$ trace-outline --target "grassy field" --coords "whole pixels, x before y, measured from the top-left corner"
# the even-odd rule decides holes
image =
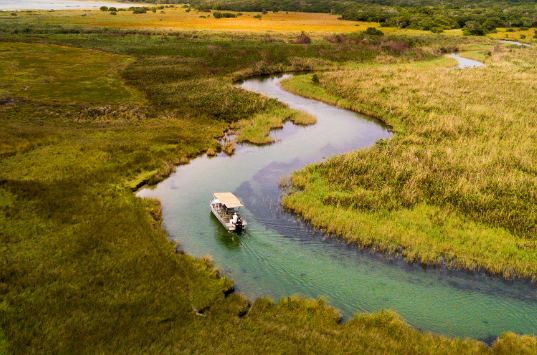
[[[246,13],[236,18],[214,18],[211,12],[196,12],[195,10],[187,12],[187,9],[178,6],[173,8],[165,8],[154,13],[150,11],[144,14],[134,14],[130,11],[119,11],[114,17],[108,12],[96,10],[78,11],[57,11],[52,13],[43,11],[19,12],[17,17],[10,16],[10,12],[0,13],[0,21],[11,22],[23,22],[30,25],[39,25],[45,23],[52,26],[59,25],[103,27],[112,28],[139,29],[166,31],[176,31],[221,32],[256,33],[269,33],[274,32],[290,39],[297,32],[305,31],[310,32],[312,36],[321,36],[326,33],[344,33],[362,31],[369,27],[380,27],[378,23],[374,22],[340,21],[337,15],[310,13],[289,13],[283,12],[263,14],[257,13]],[[382,28],[381,30],[388,34],[417,34],[428,32],[413,30],[400,30],[396,28]],[[260,15],[261,19],[253,17]]]
[[[108,55],[104,53],[88,50],[82,51],[64,47],[38,45],[40,44],[3,44],[0,53],[0,74],[4,79],[0,99],[15,94],[25,99],[32,99],[51,102],[56,101],[72,101],[90,103],[96,103],[101,102],[103,97],[107,97],[107,102],[111,104],[125,104],[131,101],[143,101],[143,96],[123,85],[118,72],[132,62],[134,58]],[[69,87],[69,96],[65,95],[65,87]]]
[[[289,118],[305,124],[312,120],[272,100],[234,87],[233,79],[273,72],[351,68],[363,62],[430,59],[458,41],[435,44],[438,38],[419,39],[425,50],[407,39],[387,39],[383,42],[346,40],[340,37],[304,45],[267,41],[265,37],[243,35],[240,41],[215,33],[203,39],[189,31],[162,37],[161,32],[139,31],[128,33],[93,27],[59,27],[51,24],[62,14],[41,12],[39,21],[31,25],[26,13],[7,21],[0,20],[0,132],[2,170],[0,176],[0,353],[116,354],[157,353],[288,354],[292,353],[445,354],[533,354],[537,346],[535,339],[506,333],[490,348],[476,341],[445,338],[413,330],[391,312],[358,316],[340,326],[338,312],[322,302],[289,297],[276,304],[264,298],[251,302],[232,291],[233,281],[223,276],[208,256],[197,260],[176,249],[162,228],[159,201],[137,199],[131,190],[143,182],[154,183],[166,177],[175,167],[206,151],[221,149],[217,141],[228,128],[238,128],[241,139],[267,141],[266,128]],[[450,59],[440,59],[445,66]]]
[[[449,71],[444,69],[424,70],[413,65],[404,65],[364,68],[352,72],[319,74],[320,83],[314,86],[310,76],[295,77],[282,84],[286,89],[380,118],[394,127],[396,134],[390,141],[379,141],[374,147],[333,158],[324,163],[311,166],[291,176],[295,189],[284,200],[284,205],[326,230],[364,246],[370,246],[392,253],[401,253],[409,260],[432,264],[444,263],[472,270],[481,269],[509,278],[518,276],[533,279],[537,279],[535,232],[537,214],[536,203],[535,94],[533,86],[535,49],[525,48],[510,49],[497,45],[489,50],[468,52],[468,57],[487,60],[483,68]]]

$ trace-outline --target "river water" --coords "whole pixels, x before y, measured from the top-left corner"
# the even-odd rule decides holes
[[[109,2],[91,1],[45,0],[0,0],[0,11],[32,10],[67,10],[90,9],[97,9],[104,6],[120,8],[127,8],[133,6],[143,6],[139,4],[125,3]]]
[[[278,83],[284,77],[256,78],[245,81],[240,87],[274,97],[294,108],[307,111],[317,116],[318,122],[313,126],[299,127],[287,122],[282,130],[274,131],[272,135],[280,141],[268,146],[239,145],[232,158],[221,154],[213,158],[205,156],[193,160],[190,164],[178,167],[176,172],[153,189],[143,189],[137,195],[141,197],[156,197],[162,201],[164,225],[171,237],[188,253],[195,256],[210,254],[218,265],[235,281],[236,289],[252,299],[262,296],[269,296],[276,300],[295,294],[315,298],[323,296],[347,318],[359,312],[377,312],[383,309],[395,310],[411,325],[421,330],[458,337],[471,337],[489,342],[505,331],[532,334],[537,333],[537,287],[529,282],[507,281],[480,273],[474,274],[440,268],[423,268],[396,258],[391,260],[366,250],[360,250],[339,240],[328,238],[283,210],[280,203],[279,179],[312,162],[317,162],[333,155],[369,146],[379,139],[392,137],[390,130],[379,122],[353,112],[297,96],[280,89]],[[229,234],[210,212],[209,203],[213,192],[233,192],[245,205],[242,212],[249,225],[242,235]]]
[[[454,53],[451,53],[450,56],[454,58],[458,61],[458,65],[454,67],[447,69],[461,69],[477,67],[479,67],[485,65],[481,62],[465,58],[458,55]]]
[[[532,45],[526,43],[513,41],[507,40],[499,40],[499,42],[503,43],[516,45],[520,46],[533,47]]]

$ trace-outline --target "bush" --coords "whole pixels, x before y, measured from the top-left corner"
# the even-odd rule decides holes
[[[298,36],[294,42],[296,44],[307,44],[311,43],[311,39],[303,30],[302,33]]]
[[[111,15],[117,15],[117,12],[113,11],[114,12],[110,12]]]
[[[117,8],[115,7],[110,7],[109,6],[108,11],[113,12],[117,12]]]
[[[216,12],[212,15],[216,18],[236,18],[237,16],[236,14],[232,13],[226,13]]]
[[[261,20],[262,18],[263,17],[259,14],[252,17],[257,19]]]
[[[319,78],[316,73],[314,75],[313,73],[312,79],[312,83],[315,84],[319,84],[320,80],[319,82]]]
[[[511,28],[509,28],[505,31],[508,32],[515,32],[515,30]]]
[[[17,16],[17,13],[13,13],[15,12],[11,13],[11,16]]]
[[[520,35],[520,39],[525,39],[526,37],[526,35],[522,34]]]
[[[366,29],[367,30],[362,32],[366,35],[377,36],[381,36],[385,34],[381,31],[373,27],[370,27]]]
[[[101,6],[100,9],[102,11],[108,11],[108,7],[106,6]]]
[[[142,7],[137,7],[133,9],[133,14],[143,14],[147,12],[146,8]]]

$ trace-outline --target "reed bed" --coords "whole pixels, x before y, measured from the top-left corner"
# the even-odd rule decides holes
[[[279,104],[269,109],[268,112],[255,115],[252,119],[239,121],[232,127],[238,129],[239,133],[237,139],[238,142],[248,142],[261,145],[274,142],[274,139],[270,135],[270,130],[281,128],[286,121],[290,121],[298,125],[310,125],[316,122],[316,117],[303,111],[292,110],[286,107],[281,107]]]
[[[537,223],[536,186],[536,99],[533,81],[536,74],[534,49],[522,48],[510,49],[497,45],[488,52],[485,67],[461,70],[423,69],[410,65],[364,68],[351,72],[318,74],[319,84],[311,84],[311,76],[293,78],[282,84],[285,88],[380,118],[395,128],[396,136],[388,141],[380,141],[373,147],[333,158],[323,163],[310,166],[291,177],[295,189],[284,200],[284,205],[327,231],[364,246],[404,255],[409,260],[432,264],[443,263],[471,270],[484,270],[507,278],[520,277],[537,280],[536,227]]]

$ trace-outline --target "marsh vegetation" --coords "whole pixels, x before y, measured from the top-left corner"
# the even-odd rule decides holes
[[[285,205],[328,231],[364,246],[371,246],[390,252],[401,253],[409,260],[432,264],[442,263],[470,269],[482,269],[510,278],[515,277],[536,278],[535,219],[535,127],[535,94],[531,84],[535,73],[533,48],[509,49],[497,44],[493,49],[469,54],[486,60],[486,67],[464,70],[424,69],[411,65],[398,65],[379,68],[365,67],[351,72],[319,74],[319,84],[313,85],[307,76],[294,78],[283,85],[290,90],[378,117],[394,127],[397,136],[389,141],[379,141],[374,147],[334,158],[293,175],[292,181],[297,190],[284,200]]]
[[[410,61],[431,58],[441,53],[446,44],[430,44],[437,39],[384,38],[384,42],[364,41],[315,41],[308,45],[284,43],[285,38],[296,38],[297,34],[282,34],[280,40],[267,40],[267,35],[252,34],[172,32],[133,29],[122,21],[123,11],[114,16],[102,12],[107,24],[84,22],[93,17],[74,12],[28,13],[11,20],[0,19],[0,157],[3,165],[0,174],[0,352],[15,353],[205,353],[343,353],[356,352],[379,353],[492,354],[533,353],[536,346],[535,338],[505,334],[490,348],[477,341],[445,338],[412,330],[394,314],[359,315],[341,327],[338,312],[320,301],[306,300],[291,297],[275,303],[264,298],[251,302],[232,290],[233,284],[208,258],[196,259],[184,254],[169,241],[162,226],[159,201],[135,199],[131,190],[144,182],[155,183],[170,174],[176,165],[204,152],[220,150],[217,141],[230,126],[258,127],[258,121],[305,118],[274,101],[232,86],[233,80],[248,76],[274,72],[348,68],[364,62]],[[499,221],[491,211],[482,221]],[[256,134],[252,141],[268,139],[265,133]],[[446,43],[455,46],[461,41],[446,39]],[[321,73],[319,85],[325,85],[326,77]],[[129,16],[162,16],[152,13]],[[391,141],[382,149],[391,150]],[[522,68],[512,61],[512,68]]]

